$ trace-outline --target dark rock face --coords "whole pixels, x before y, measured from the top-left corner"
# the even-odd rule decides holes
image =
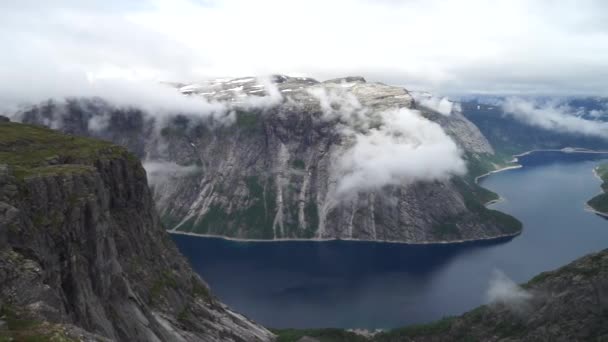
[[[146,173],[137,160],[121,149],[108,144],[99,149],[82,145],[90,139],[65,137],[48,129],[29,127],[27,132],[18,133],[25,125],[0,122],[0,245],[0,306],[30,319],[75,327],[76,334],[96,336],[119,341],[268,341],[274,337],[270,332],[232,311],[212,296],[206,284],[194,273],[161,226],[146,179]],[[50,136],[66,150],[53,149],[54,157],[45,158],[47,144],[37,138]],[[84,149],[86,160],[75,160],[72,156],[77,149]],[[41,145],[28,150],[27,145],[37,143]],[[16,138],[7,139],[9,132]]]
[[[423,326],[400,329],[375,337],[379,341],[597,341],[604,341],[608,339],[608,249],[604,251],[581,258],[566,266],[554,271],[542,273],[523,286],[523,290],[530,294],[527,299],[514,305],[513,301],[506,300],[478,308],[459,317]]]
[[[69,133],[106,139],[126,147],[143,159],[171,163],[173,169],[190,168],[190,172],[157,176],[151,171],[155,202],[166,227],[178,231],[254,239],[281,239],[285,238],[324,239],[329,238],[396,241],[418,243],[470,240],[516,235],[521,228],[516,220],[483,207],[484,200],[475,195],[480,191],[472,179],[464,177],[412,183],[361,192],[346,201],[335,203],[331,193],[339,177],[332,172],[335,162],[352,143],[339,133],[339,119],[321,119],[326,109],[312,93],[340,91],[373,113],[402,108],[414,109],[418,106],[406,89],[375,83],[367,83],[362,77],[347,77],[321,83],[313,79],[274,76],[273,80],[283,100],[265,110],[254,110],[237,104],[244,98],[267,94],[255,78],[243,78],[202,85],[179,85],[182,93],[192,96],[205,96],[212,100],[237,103],[234,108],[235,122],[229,125],[218,125],[195,116],[176,115],[162,122],[138,109],[115,108],[99,99],[75,99],[62,103],[47,103],[19,114],[21,121],[55,126]],[[420,108],[423,115],[440,126],[472,160],[493,154],[493,150],[478,129],[457,111],[448,116]],[[100,118],[107,123],[101,130],[90,123]]]

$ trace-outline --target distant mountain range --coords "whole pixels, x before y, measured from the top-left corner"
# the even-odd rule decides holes
[[[506,114],[502,105],[507,97],[491,96],[470,96],[461,98],[461,106],[463,115],[477,126],[499,154],[516,154],[535,149],[560,149],[566,147],[576,147],[600,150],[608,150],[608,135],[604,138],[596,136],[585,135],[577,132],[566,132],[553,130],[531,125]],[[565,106],[569,108],[572,115],[586,120],[603,123],[608,121],[608,98],[594,97],[555,98],[551,97],[528,97],[523,99],[539,105],[550,103],[554,103],[556,107]]]

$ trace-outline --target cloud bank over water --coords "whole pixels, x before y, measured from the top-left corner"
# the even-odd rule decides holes
[[[598,137],[608,139],[608,122],[599,121],[585,118],[581,115],[582,113],[576,109],[557,101],[546,101],[541,103],[537,101],[515,97],[511,97],[504,100],[502,105],[505,115],[511,116],[516,119],[526,124],[549,130],[565,133],[577,134]],[[605,113],[597,110],[590,112],[590,117],[599,118],[605,115]]]

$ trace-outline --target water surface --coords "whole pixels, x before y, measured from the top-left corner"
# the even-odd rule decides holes
[[[178,246],[220,299],[238,311],[269,327],[296,327],[389,328],[428,321],[464,312],[484,303],[489,280],[497,268],[517,282],[523,282],[540,272],[556,268],[590,252],[608,247],[608,221],[583,209],[584,203],[600,191],[598,178],[593,177],[592,170],[605,155],[539,152],[520,158],[524,167],[491,175],[481,181],[482,185],[500,194],[504,200],[491,206],[516,217],[524,223],[524,233],[513,239],[446,245],[414,245],[349,241],[313,242],[240,242],[180,235],[173,236]]]

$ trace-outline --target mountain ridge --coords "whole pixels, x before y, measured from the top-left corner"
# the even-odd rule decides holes
[[[188,96],[200,96],[215,104],[227,103],[229,108],[222,120],[233,117],[232,125],[190,115],[175,115],[157,119],[137,108],[117,108],[100,99],[72,99],[64,103],[49,102],[19,113],[18,117],[25,122],[54,125],[68,133],[102,138],[124,146],[141,158],[161,163],[159,181],[153,184],[155,200],[164,223],[173,230],[246,239],[325,238],[393,241],[416,243],[444,242],[516,236],[522,228],[515,218],[485,208],[484,203],[496,196],[476,185],[472,176],[487,172],[501,161],[480,131],[455,108],[443,114],[419,105],[409,92],[403,88],[368,82],[358,76],[321,82],[308,78],[276,76],[271,81],[251,77],[177,87]],[[411,151],[413,158],[427,158],[420,163],[404,158],[401,164],[393,162],[393,156],[386,156],[378,161],[392,167],[386,171],[365,159],[346,159],[353,165],[344,170],[340,168],[346,158],[360,155],[352,150],[360,145],[373,149],[376,143],[386,143],[397,151]],[[345,180],[364,177],[348,184],[355,185],[346,198],[342,196]],[[471,170],[469,176],[451,175],[462,172],[466,162]],[[413,121],[404,124],[408,132],[398,131],[401,119]],[[404,172],[412,174],[409,181],[398,178]],[[428,155],[433,153],[446,153],[440,158]],[[371,158],[377,158],[378,152],[368,152]],[[355,188],[370,182],[370,188]],[[418,149],[430,147],[429,153]],[[418,165],[427,168],[417,172]],[[437,147],[443,152],[431,152]]]

